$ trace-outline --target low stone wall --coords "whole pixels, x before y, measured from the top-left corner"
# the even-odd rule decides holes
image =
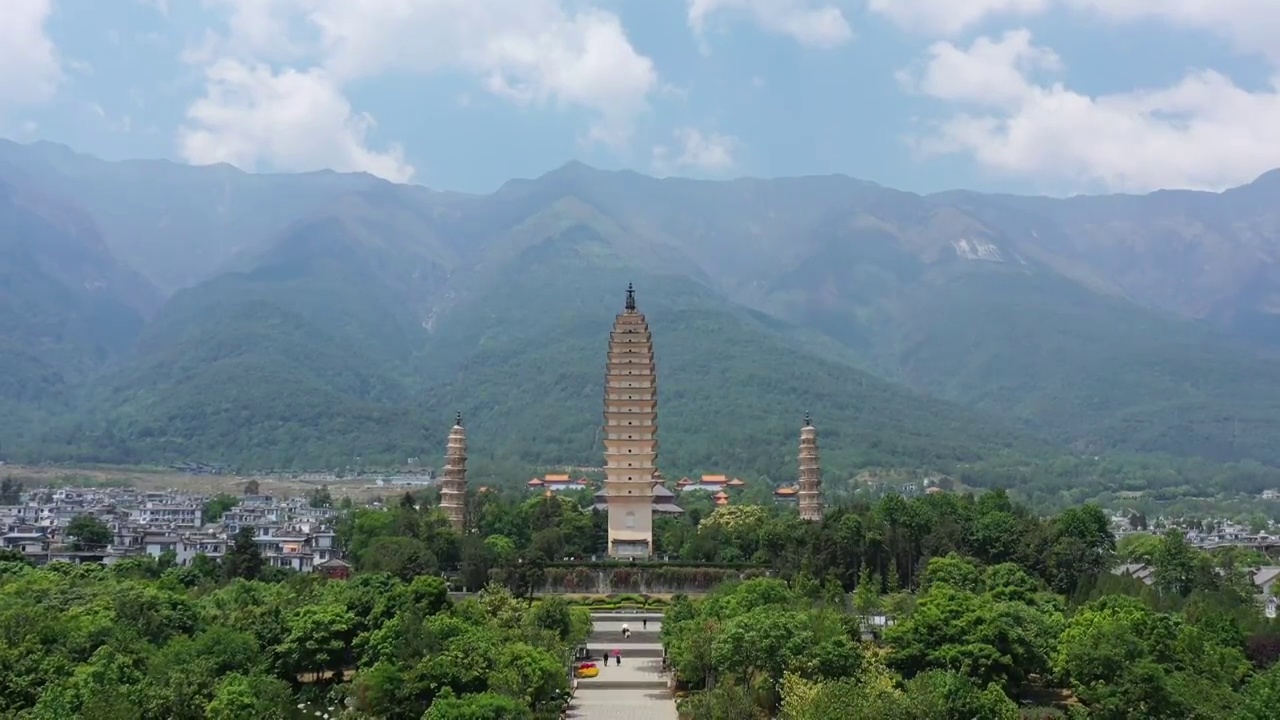
[[[760,568],[728,568],[664,565],[644,565],[631,567],[552,566],[545,569],[544,582],[539,591],[544,593],[599,594],[603,595],[628,593],[655,594],[703,593],[723,582],[766,576],[767,570]]]

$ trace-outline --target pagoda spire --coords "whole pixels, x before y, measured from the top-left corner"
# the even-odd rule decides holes
[[[466,468],[467,452],[466,432],[463,426],[460,410],[455,417],[455,424],[450,431],[446,447],[445,462],[440,483],[440,491],[441,495],[440,506],[448,517],[452,526],[460,533],[465,531]]]
[[[801,519],[809,521],[821,521],[823,514],[823,506],[821,492],[821,471],[817,440],[817,430],[812,424],[810,414],[806,412],[800,435],[798,461],[798,505]]]
[[[651,335],[644,315],[636,310],[633,284],[628,284],[625,310],[617,315],[609,340],[604,388],[604,419],[605,499],[607,504],[609,555],[616,557],[647,558],[653,550],[652,515],[656,465],[658,451],[656,371]]]

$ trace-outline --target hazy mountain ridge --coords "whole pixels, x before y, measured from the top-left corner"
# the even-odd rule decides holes
[[[656,334],[663,379],[664,444],[677,468],[788,473],[796,414],[814,409],[837,444],[835,468],[880,464],[943,466],[1009,451],[1045,452],[1044,440],[1074,452],[1151,451],[1280,463],[1270,440],[1280,428],[1280,365],[1244,341],[1280,344],[1270,325],[1280,303],[1272,258],[1280,239],[1280,174],[1223,194],[1177,193],[1056,200],[957,193],[919,196],[840,176],[707,182],[601,171],[574,162],[535,180],[512,180],[490,196],[445,193],[337,173],[254,176],[225,167],[193,168],[162,162],[108,163],[57,148],[0,143],[0,181],[18,158],[31,185],[71,198],[116,256],[142,261],[166,291],[177,290],[118,360],[78,390],[31,452],[95,459],[201,458],[287,466],[340,463],[357,453],[389,459],[436,452],[433,428],[421,433],[414,419],[467,411],[477,443],[499,457],[535,462],[595,461],[603,342],[626,280],[636,281]]]

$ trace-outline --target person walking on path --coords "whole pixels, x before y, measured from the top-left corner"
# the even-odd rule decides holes
[[[616,649],[614,651],[614,659],[617,666],[621,666],[621,655],[620,650]]]
[[[630,632],[628,624],[624,623],[621,628],[624,639],[630,639]]]
[[[642,618],[642,630],[647,630],[647,618]]]
[[[603,658],[604,667],[608,668],[609,664],[609,653],[606,651]]]

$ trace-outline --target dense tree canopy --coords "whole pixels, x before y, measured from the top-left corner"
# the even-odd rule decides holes
[[[1233,551],[1208,554],[1189,547],[1179,533],[1151,537],[1144,552],[1156,569],[1154,585],[1112,574],[1117,548],[1105,515],[1096,506],[1075,507],[1051,518],[1036,518],[997,490],[977,498],[942,494],[911,500],[891,496],[876,504],[835,508],[819,524],[803,524],[793,515],[754,508],[718,509],[692,532],[714,535],[724,557],[749,557],[773,565],[775,577],[721,587],[700,601],[680,598],[667,610],[662,636],[672,670],[692,694],[681,703],[681,717],[772,718],[795,720],[850,718],[1094,718],[1102,720],[1269,717],[1280,667],[1276,665],[1279,628],[1264,616],[1243,571],[1249,559]]]
[[[299,707],[350,717],[416,720],[420,718],[554,718],[567,695],[567,652],[585,637],[589,623],[583,612],[556,602],[527,607],[496,586],[461,604],[449,602],[444,580],[420,575],[408,583],[386,574],[361,574],[345,584],[297,574],[279,582],[236,578],[223,582],[216,566],[205,574],[192,567],[163,569],[155,560],[129,560],[109,567],[58,563],[38,570],[17,559],[0,559],[0,716],[44,720],[127,718],[239,720],[300,717]]]
[[[1104,513],[1090,504],[1041,518],[997,490],[977,496],[948,493],[836,505],[818,523],[803,522],[792,509],[737,504],[716,508],[691,495],[688,513],[659,523],[658,547],[672,562],[651,571],[692,586],[713,577],[705,597],[675,596],[661,628],[667,663],[687,695],[679,704],[685,718],[820,720],[840,718],[1041,718],[1261,720],[1272,717],[1280,686],[1280,627],[1264,617],[1245,573],[1262,559],[1236,549],[1202,553],[1175,532],[1127,538],[1118,548]],[[537,592],[598,550],[604,529],[588,494],[531,497],[476,492],[469,500],[467,532],[457,533],[427,495],[398,497],[384,507],[343,511],[337,537],[358,572],[342,583],[267,567],[249,533],[237,535],[226,557],[176,566],[172,557],[124,559],[109,566],[57,563],[37,569],[10,551],[0,557],[0,718],[296,718],[299,707],[346,718],[555,718],[566,701],[569,656],[590,632],[585,608]],[[1122,556],[1154,566],[1152,585],[1110,572]],[[450,600],[449,582],[480,592],[465,601]],[[75,530],[90,539],[97,527],[87,518]],[[715,584],[728,576],[752,578]]]

